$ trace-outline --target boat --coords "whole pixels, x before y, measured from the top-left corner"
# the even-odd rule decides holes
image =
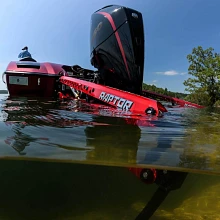
[[[109,5],[94,12],[91,17],[90,46],[91,64],[96,70],[91,70],[83,68],[78,65],[73,66],[46,62],[38,62],[32,58],[24,58],[18,61],[11,61],[3,74],[3,82],[6,77],[6,82],[10,97],[17,96],[52,97],[64,99],[65,98],[83,98],[88,101],[94,100],[100,103],[127,111],[144,114],[150,114],[160,116],[168,110],[158,101],[161,100],[169,101],[182,107],[193,107],[200,108],[201,106],[178,99],[161,95],[147,91],[142,91],[142,87],[144,67],[144,32],[142,14],[135,10],[129,8],[116,5]]]
[[[5,72],[6,78],[7,86],[10,96],[48,96],[46,97],[54,96],[55,94],[57,84],[56,82],[59,78],[59,72],[62,71],[62,66],[57,64],[45,63],[41,63],[33,61],[25,61],[22,60],[18,61],[14,61],[10,62]]]
[[[171,102],[173,106],[184,107],[204,108],[202,106],[182,100],[177,98],[166,96],[149,91],[142,91],[142,87],[144,71],[144,46],[145,48],[143,21],[142,14],[135,10],[126,7],[115,5],[109,5],[98,10],[92,14],[91,18],[90,41],[90,58],[91,64],[96,70],[85,69],[78,65],[73,66],[46,62],[41,63],[31,58],[26,58],[19,61],[11,61],[3,75],[3,80],[5,75],[8,90],[10,96],[24,96],[47,97],[52,97],[60,99],[83,99],[90,103],[98,103],[120,109],[123,111],[130,111],[139,114],[161,116],[168,110],[159,102],[159,100]],[[148,219],[162,202],[171,190],[179,189],[187,174],[178,172],[166,172],[154,169],[128,168],[131,172],[145,183],[155,183],[159,185],[159,190],[155,195],[152,202],[147,205],[136,219]],[[157,200],[159,195],[162,200]]]

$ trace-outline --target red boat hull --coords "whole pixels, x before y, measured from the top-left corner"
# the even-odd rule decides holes
[[[63,65],[48,63],[26,62],[10,62],[5,72],[7,86],[10,96],[24,96],[31,97],[29,96],[42,97],[54,97],[57,92],[56,90],[57,85],[57,81],[60,77],[59,73],[63,71],[62,66]]]
[[[10,96],[25,96],[30,97],[28,96],[43,97],[53,97],[55,94],[57,77],[53,77],[44,76],[29,74],[30,75],[24,74],[10,74],[10,73],[6,75],[7,85]],[[18,83],[23,83],[22,85]],[[17,83],[16,85],[16,81],[18,81]]]

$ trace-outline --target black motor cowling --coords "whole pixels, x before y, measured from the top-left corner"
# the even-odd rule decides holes
[[[120,6],[112,5],[111,6],[107,6],[93,13],[91,19],[90,47],[91,55],[91,64],[100,71],[101,83],[106,85],[141,95],[142,89],[144,62],[144,35],[142,15],[141,13],[132,9]]]

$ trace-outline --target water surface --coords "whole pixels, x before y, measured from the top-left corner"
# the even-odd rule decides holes
[[[147,185],[141,181],[129,171],[128,167],[143,167],[190,172],[179,189],[172,191],[157,210],[151,219],[220,219],[218,212],[220,206],[219,192],[220,154],[219,140],[220,114],[218,109],[208,109],[200,110],[194,109],[168,108],[169,112],[161,118],[147,116],[133,115],[103,107],[92,105],[79,101],[69,101],[39,100],[21,98],[11,99],[5,95],[1,95],[0,134],[0,173],[2,181],[0,193],[2,200],[0,215],[4,219],[117,219],[134,219],[152,197],[158,188],[157,184]]]

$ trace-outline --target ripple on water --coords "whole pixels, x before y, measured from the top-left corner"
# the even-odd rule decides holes
[[[219,162],[220,149],[219,145],[220,137],[219,133],[220,123],[219,119],[220,117],[219,111],[202,110],[194,109],[172,108],[163,117],[159,118],[152,116],[137,115],[118,111],[106,106],[101,106],[78,101],[56,101],[52,100],[8,99],[6,98],[1,100],[0,128],[1,132],[1,141],[3,147],[0,151],[0,156],[20,156],[41,158],[46,160],[52,159],[73,161],[78,162],[105,164],[123,166],[135,165],[150,166],[167,166],[171,168],[177,167],[181,169],[193,169],[217,172],[220,170]]]

